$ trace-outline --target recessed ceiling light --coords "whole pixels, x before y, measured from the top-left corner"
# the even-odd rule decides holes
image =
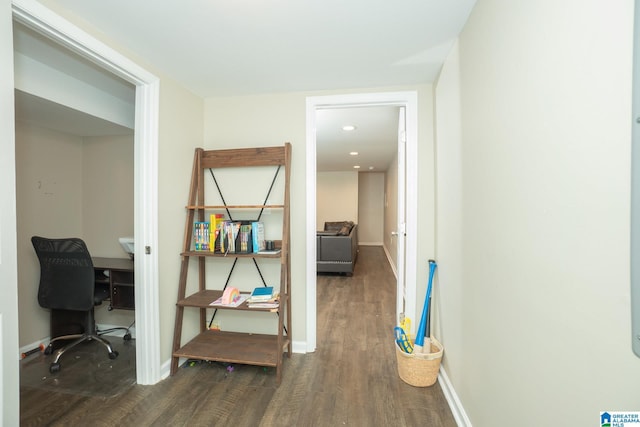
[[[349,153],[351,156],[357,156],[359,153],[355,151],[353,151]]]
[[[356,165],[352,168],[357,169],[361,168],[360,167],[359,165]]]
[[[369,166],[369,170],[373,170],[375,168],[373,166]]]
[[[345,125],[341,128],[345,131],[352,131],[356,129],[356,126],[354,125]]]

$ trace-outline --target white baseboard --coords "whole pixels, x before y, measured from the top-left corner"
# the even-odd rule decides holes
[[[27,352],[38,347],[42,344],[46,347],[49,343],[52,337],[48,336],[41,339],[26,345],[20,347],[18,356],[20,360],[22,358],[22,354]],[[122,327],[121,326],[105,324],[97,324],[97,330],[102,331],[118,327]],[[105,334],[106,336],[123,337],[126,331],[122,330],[116,330]],[[129,331],[133,339],[135,339],[135,326],[130,326]]]
[[[386,246],[383,246],[383,249],[385,254],[387,258],[393,274],[397,281],[397,276],[398,278],[396,267],[394,261],[393,263],[393,258],[389,252]]]
[[[456,392],[446,373],[445,369],[441,366],[439,371],[438,380],[444,395],[448,403],[458,427],[472,427],[471,421],[468,417]]]
[[[98,331],[105,331],[114,328],[120,328],[124,326],[105,324],[96,324]],[[114,331],[110,331],[104,334],[104,335],[108,336],[123,337],[126,331],[119,329]],[[131,335],[132,339],[135,339],[136,333],[135,326],[129,327],[129,332]]]
[[[306,341],[293,341],[292,344],[292,352],[295,353],[301,354],[305,354],[308,352],[307,343]]]

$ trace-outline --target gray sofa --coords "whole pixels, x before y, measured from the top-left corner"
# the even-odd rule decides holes
[[[325,222],[324,226],[324,230],[317,232],[317,272],[324,272],[345,273],[352,276],[358,253],[358,245],[357,224],[350,221],[340,221],[338,222]]]

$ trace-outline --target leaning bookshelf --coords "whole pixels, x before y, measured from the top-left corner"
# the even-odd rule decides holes
[[[176,374],[181,358],[274,367],[276,371],[276,382],[280,384],[284,353],[290,357],[292,352],[291,330],[290,259],[290,177],[291,147],[288,142],[282,146],[219,150],[196,149],[194,159],[187,206],[178,290],[171,365],[171,375]],[[252,308],[245,302],[236,307],[210,306],[223,295],[224,289],[211,289],[207,287],[207,266],[218,259],[231,257],[236,259],[251,258],[258,269],[257,259],[280,260],[279,279],[279,302],[276,307]],[[275,171],[274,181],[280,174],[284,174],[283,204],[267,204],[268,194],[263,205],[222,204],[210,205],[205,204],[204,174],[226,168],[249,168],[254,167],[273,167]],[[216,227],[221,218],[214,219],[211,212],[223,210],[231,216],[232,211],[256,212],[259,218],[264,210],[281,213],[282,219],[280,239],[273,242],[274,250],[266,251],[254,250],[251,243],[247,248],[246,238],[238,238],[238,249],[230,253],[228,241],[226,250],[221,250],[216,234]],[[212,330],[206,327],[207,310],[229,310],[259,312],[267,316],[277,316],[277,328],[272,334],[231,332]],[[183,344],[182,338],[185,310],[200,310],[200,331],[194,338]],[[187,281],[191,263],[197,263],[198,279],[198,290],[186,295]],[[242,291],[249,292],[255,288],[255,282]],[[234,269],[227,276],[227,284]],[[233,190],[245,184],[238,183]],[[205,225],[208,218],[213,220]],[[217,223],[211,228],[211,222]]]

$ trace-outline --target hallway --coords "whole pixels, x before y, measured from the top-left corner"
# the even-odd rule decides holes
[[[231,372],[220,364],[206,362],[179,369],[176,375],[151,386],[134,385],[118,396],[106,398],[67,394],[25,387],[21,387],[21,426],[57,426],[83,425],[104,426],[280,426],[407,426],[454,427],[456,423],[438,384],[427,388],[418,388],[407,385],[397,375],[393,335],[395,302],[395,279],[381,247],[362,246],[353,277],[320,274],[317,281],[318,297],[318,349],[314,353],[285,356],[282,383],[278,388],[275,382],[275,370],[237,364]],[[63,375],[71,370],[63,370],[57,375]]]

